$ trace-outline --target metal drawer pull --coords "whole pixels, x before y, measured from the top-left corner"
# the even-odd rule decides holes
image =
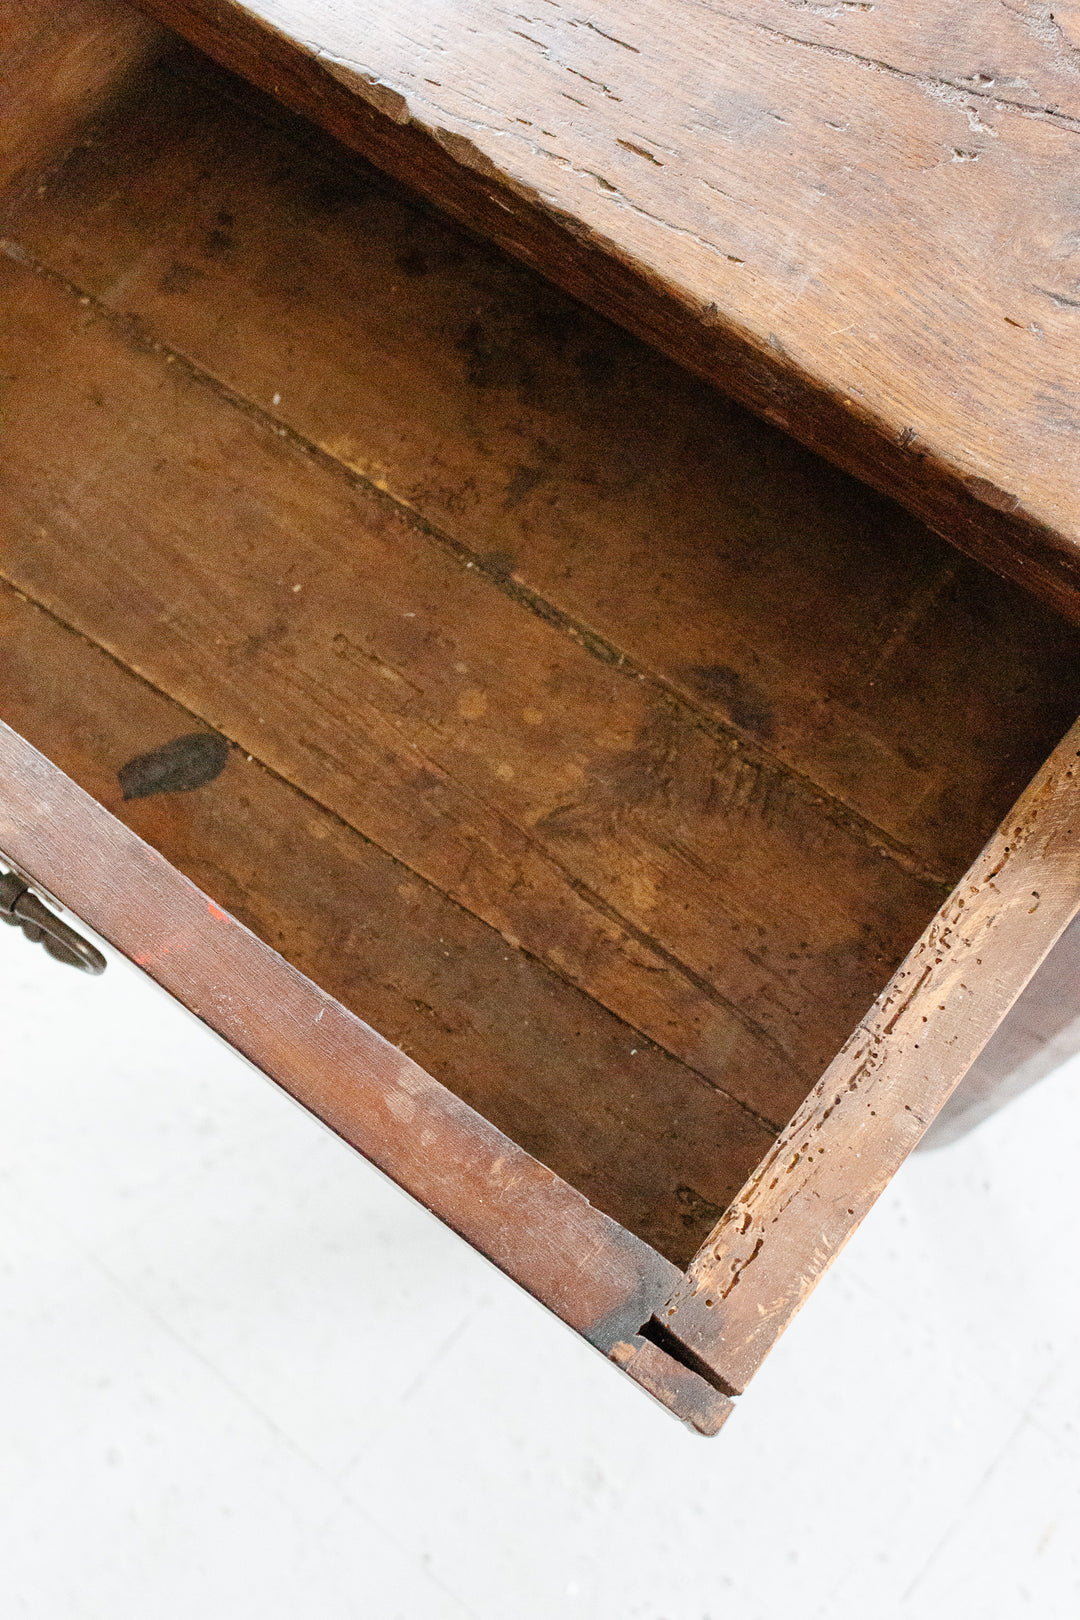
[[[62,920],[54,915],[17,874],[0,872],[0,920],[11,925],[21,927],[25,936],[33,942],[41,942],[49,953],[57,960],[95,975],[101,974],[106,969],[106,960],[99,951]]]

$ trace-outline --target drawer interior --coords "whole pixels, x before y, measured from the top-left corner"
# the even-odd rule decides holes
[[[680,1264],[688,1259],[1080,706],[1078,632],[905,515],[427,207],[309,126],[187,51],[175,50],[137,79],[66,149],[0,203],[0,715],[264,939],[613,1217]],[[117,772],[133,758],[200,729],[229,739],[226,768],[198,788],[124,799]]]

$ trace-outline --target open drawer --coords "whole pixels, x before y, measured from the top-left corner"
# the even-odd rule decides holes
[[[708,1432],[946,1099],[1079,908],[1080,632],[871,492],[449,222],[314,129],[182,47],[117,81],[93,123],[22,162],[0,204],[0,852],[111,941],[330,1125],[681,1415]]]

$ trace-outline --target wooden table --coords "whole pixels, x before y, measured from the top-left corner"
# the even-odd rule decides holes
[[[893,495],[954,543],[1080,619],[1080,256],[1075,217],[1080,131],[1080,9],[1030,0],[990,7],[971,0],[844,0],[832,7],[773,0],[593,0],[588,6],[492,0],[367,0],[361,8],[334,0],[149,0],[143,8],[322,124],[375,162],[850,472]]]

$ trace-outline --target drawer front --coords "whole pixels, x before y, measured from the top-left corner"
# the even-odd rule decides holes
[[[601,1212],[244,928],[7,726],[0,722],[0,851],[25,875],[94,929],[350,1144],[684,1419],[714,1433],[728,1412],[726,1399],[693,1372],[635,1336],[681,1276],[677,1268]]]
[[[677,1413],[705,1432],[715,1432],[728,1413],[724,1392],[738,1393],[962,1078],[1080,908],[1080,723],[1072,729],[953,893],[684,1274],[591,1205],[239,924],[12,731],[0,723],[0,847],[25,875],[71,909],[315,1114]]]

